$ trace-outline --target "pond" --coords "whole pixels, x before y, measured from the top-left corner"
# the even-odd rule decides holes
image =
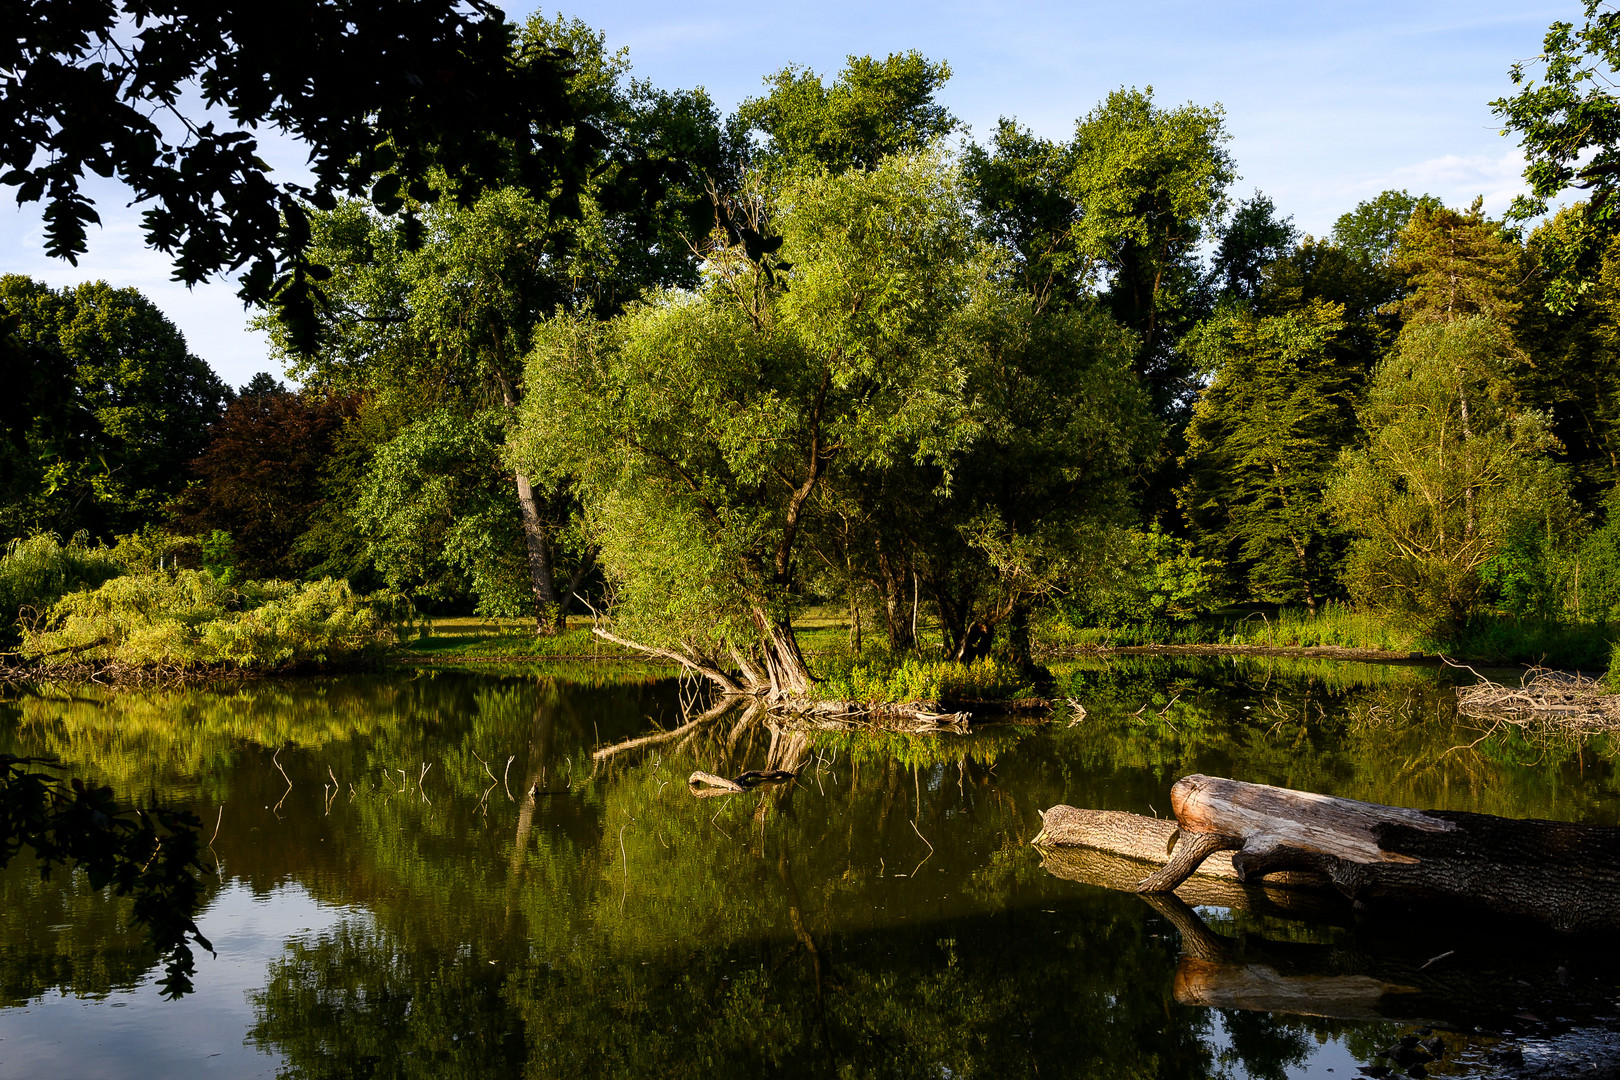
[[[1192,771],[1410,806],[1620,825],[1620,782],[1609,743],[1533,739],[1515,728],[1486,732],[1455,716],[1449,673],[1425,667],[1274,661],[1118,661],[1066,666],[1061,685],[1087,712],[936,737],[776,731],[733,714],[599,760],[594,748],[682,725],[682,687],[659,671],[622,667],[491,672],[433,671],[127,692],[43,685],[0,704],[0,752],[58,754],[75,774],[112,785],[123,800],[179,803],[203,819],[217,873],[201,923],[218,955],[200,954],[195,994],[160,1001],[157,962],[121,902],[62,872],[43,882],[26,854],[0,876],[0,1075],[37,1077],[952,1076],[1349,1077],[1399,1037],[1434,1027],[1446,1044],[1434,1075],[1478,1075],[1502,1040],[1532,1026],[1607,1021],[1619,1010],[1608,948],[1499,925],[1374,919],[1324,903],[1295,910],[1254,899],[1154,902],[1099,885],[1093,872],[1031,849],[1041,810],[1058,803],[1165,814],[1170,783]],[[799,781],[717,798],[694,798],[684,780],[695,769],[725,774],[802,763]]]

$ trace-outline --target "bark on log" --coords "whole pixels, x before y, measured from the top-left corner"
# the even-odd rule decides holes
[[[1210,861],[1211,853],[1231,851],[1230,866],[1239,881],[1255,881],[1284,871],[1322,874],[1335,889],[1358,903],[1416,902],[1458,905],[1532,919],[1566,932],[1620,929],[1620,829],[1537,820],[1516,820],[1455,811],[1419,811],[1193,774],[1175,783],[1170,797],[1181,835],[1169,862],[1138,885],[1142,891],[1170,891]],[[1099,822],[1090,830],[1108,843],[1077,841],[1121,851],[1111,840],[1121,822]],[[1132,842],[1138,849],[1170,841],[1160,825]],[[1042,836],[1061,844],[1050,824]]]
[[[1032,842],[1035,846],[1047,848],[1090,848],[1139,860],[1143,871],[1166,864],[1174,851],[1182,853],[1178,824],[1173,820],[1148,817],[1127,812],[1085,809],[1059,805],[1042,813],[1043,828]],[[1218,850],[1211,853],[1168,889],[1176,889],[1193,874],[1230,880],[1241,880],[1229,851]],[[1321,887],[1330,884],[1324,875],[1312,873],[1279,872],[1266,878],[1265,885],[1289,887]],[[1139,874],[1132,887],[1142,880]]]

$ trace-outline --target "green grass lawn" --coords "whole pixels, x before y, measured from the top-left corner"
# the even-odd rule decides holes
[[[399,651],[405,657],[447,661],[462,659],[527,659],[541,657],[580,657],[625,658],[640,655],[591,634],[589,619],[571,619],[566,630],[557,636],[534,633],[532,620],[495,620],[469,617],[433,618],[430,635],[406,643]]]

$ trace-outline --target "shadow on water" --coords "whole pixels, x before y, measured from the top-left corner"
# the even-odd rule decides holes
[[[1152,905],[1117,889],[1129,869],[1039,855],[1028,846],[1041,810],[1058,802],[1153,813],[1175,778],[1193,770],[1386,802],[1616,824],[1620,799],[1608,744],[1534,740],[1515,730],[1485,734],[1457,719],[1444,675],[1352,664],[1132,663],[1061,668],[1064,692],[1086,705],[1086,719],[990,726],[962,736],[861,735],[794,730],[741,708],[691,723],[673,681],[455,672],[118,694],[51,688],[1,705],[0,751],[53,752],[123,795],[177,800],[211,824],[223,885],[246,888],[272,908],[295,889],[336,913],[326,928],[268,938],[238,1020],[249,1045],[279,1057],[283,1076],[689,1075],[1031,1075],[1279,1078],[1308,1062],[1337,1061],[1346,1073],[1415,1024],[1498,1034],[1532,1022],[1608,1017],[1602,973],[1613,961],[1604,948],[1488,927],[1371,924],[1323,899],[1236,887]],[[120,905],[70,875],[42,883],[29,867],[0,873],[0,1006],[39,1008],[52,990],[96,999],[144,983],[152,964]],[[729,777],[748,770],[795,770],[798,780],[715,798],[694,798],[685,781],[695,769]],[[627,752],[593,756],[603,745],[651,736]],[[7,1047],[28,1036],[0,1014]]]

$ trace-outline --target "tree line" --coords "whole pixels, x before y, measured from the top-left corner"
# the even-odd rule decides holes
[[[606,613],[615,636],[670,653],[717,680],[801,694],[814,682],[793,629],[793,611],[809,599],[847,607],[854,647],[875,637],[894,654],[926,644],[963,662],[997,652],[1027,664],[1032,630],[1044,618],[1080,625],[1175,620],[1230,606],[1359,604],[1441,642],[1482,618],[1620,619],[1620,253],[1607,222],[1606,171],[1571,165],[1505,219],[1396,190],[1347,208],[1326,237],[1305,236],[1262,192],[1241,197],[1222,110],[1122,87],[1077,120],[1067,141],[1042,138],[1009,118],[977,143],[937,99],[951,70],[916,53],[854,58],[834,78],[789,66],[726,117],[701,90],[666,91],[632,77],[627,55],[579,20],[536,17],[510,34],[511,57],[566,57],[566,99],[585,135],[615,149],[580,176],[470,178],[426,159],[386,192],[294,200],[310,297],[269,307],[259,319],[296,391],[265,375],[232,393],[137,292],[94,285],[57,291],[17,276],[0,282],[7,350],[28,372],[1,460],[4,532],[111,537],[145,529],[201,538],[193,557],[257,578],[346,578],[356,589],[401,588],[427,608],[530,617],[554,632],[569,611]],[[1537,99],[1606,60],[1597,6],[1583,30],[1553,28],[1546,77],[1496,107],[1543,164],[1572,145]],[[1546,199],[1575,179],[1597,190],[1545,219]]]

